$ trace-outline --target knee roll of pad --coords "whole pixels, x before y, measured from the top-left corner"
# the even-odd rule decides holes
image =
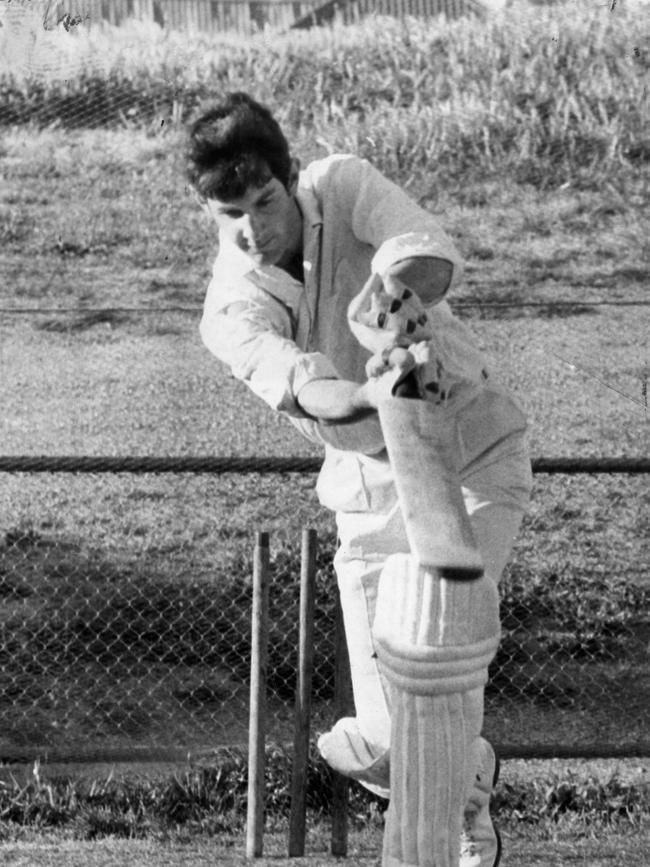
[[[500,636],[498,593],[494,581],[483,576],[472,581],[457,581],[441,577],[433,570],[423,569],[410,555],[398,554],[388,558],[379,582],[373,633],[380,664],[388,679],[398,688],[421,695],[436,695],[469,691],[486,683],[488,666],[496,651]]]

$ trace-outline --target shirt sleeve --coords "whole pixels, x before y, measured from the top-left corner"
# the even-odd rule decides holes
[[[215,286],[210,284],[203,315],[199,328],[203,342],[216,357],[228,366],[235,377],[243,381],[274,410],[296,417],[308,418],[296,401],[296,396],[302,387],[310,380],[339,377],[333,365],[322,353],[308,353],[301,351],[292,338],[292,316],[290,310],[274,298],[252,286],[239,298],[231,297],[218,303],[215,299]]]
[[[352,157],[345,159],[338,159],[333,166],[332,180],[337,202],[349,216],[352,231],[358,239],[371,245],[376,250],[372,263],[372,271],[382,276],[394,265],[406,259],[416,257],[433,257],[448,260],[453,267],[449,289],[458,283],[462,275],[463,268],[461,256],[437,219],[411,199],[401,188],[385,177],[366,160]]]
[[[378,419],[371,418],[345,423],[326,423],[309,416],[297,402],[296,397],[303,386],[311,380],[340,378],[334,366],[324,354],[302,352],[292,338],[293,328],[291,311],[281,303],[252,285],[240,286],[240,293],[217,293],[217,282],[213,279],[207,293],[203,316],[199,328],[202,339],[207,348],[272,409],[285,414],[302,435],[316,444],[333,446],[338,449],[375,453],[385,448]]]

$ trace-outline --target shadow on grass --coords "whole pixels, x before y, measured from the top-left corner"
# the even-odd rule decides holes
[[[493,291],[488,289],[481,289],[475,294],[468,294],[458,299],[460,308],[465,315],[466,310],[470,318],[485,320],[508,321],[524,319],[562,319],[587,315],[596,316],[600,312],[597,307],[577,302],[545,300],[539,301],[523,297],[520,289]],[[537,282],[541,281],[538,275]]]
[[[93,310],[74,316],[64,315],[35,322],[34,327],[38,330],[57,333],[79,333],[90,329],[98,325],[106,325],[113,327],[132,322],[132,317],[128,314],[117,310],[105,309],[103,310]]]

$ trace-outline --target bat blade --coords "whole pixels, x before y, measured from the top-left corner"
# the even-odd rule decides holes
[[[473,579],[483,574],[482,558],[478,550],[463,499],[460,479],[453,461],[453,432],[446,409],[423,400],[396,397],[380,402],[378,412],[411,552],[422,566],[440,571],[448,578]]]

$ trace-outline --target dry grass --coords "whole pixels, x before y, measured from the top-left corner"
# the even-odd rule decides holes
[[[174,124],[219,90],[245,89],[271,105],[292,135],[332,150],[352,151],[367,156],[385,172],[419,184],[434,179],[508,171],[520,181],[544,187],[571,181],[594,187],[594,173],[601,178],[646,165],[650,157],[645,82],[649,33],[632,11],[611,12],[605,5],[567,3],[546,7],[519,5],[516,13],[490,16],[487,23],[470,18],[453,22],[377,19],[356,26],[241,40],[230,37],[185,37],[146,26],[74,32],[74,68],[21,77],[8,69],[0,80],[6,99],[0,123],[24,123],[28,118],[41,125],[147,127],[151,133]]]
[[[7,278],[0,291],[1,306],[36,310],[53,307],[92,308],[85,312],[0,317],[3,347],[0,399],[13,410],[3,418],[4,451],[61,452],[208,453],[228,447],[229,453],[315,453],[287,424],[264,413],[201,348],[196,327],[217,239],[183,185],[177,138],[133,132],[39,133],[17,130],[5,135],[5,180],[0,207],[0,230],[5,229],[0,265]],[[419,192],[422,203],[440,215],[467,260],[467,278],[451,303],[513,303],[512,309],[460,308],[532,417],[534,453],[645,454],[649,445],[646,407],[650,353],[642,307],[588,307],[588,301],[642,300],[650,269],[650,250],[644,179],[641,175],[597,191],[561,190],[543,192],[507,181],[480,181]],[[93,312],[94,307],[137,308],[140,312]],[[169,307],[188,307],[188,313],[158,312]],[[244,427],[236,422],[239,410],[249,419]],[[548,307],[518,307],[523,301]]]
[[[12,843],[0,846],[0,852],[7,867],[130,867],[135,863],[142,867],[202,867],[216,863],[222,867],[243,867],[247,862],[244,856],[242,836],[229,840],[222,835],[217,839],[190,839],[179,842],[108,840],[86,843],[77,841]],[[563,867],[568,863],[581,867],[627,867],[631,864],[642,864],[650,846],[650,833],[635,831],[600,834],[576,839],[575,833],[514,836],[504,836],[505,853],[502,862],[503,867],[514,867],[524,864],[534,867]],[[349,858],[344,861],[328,856],[327,829],[310,829],[307,852],[304,858],[286,858],[286,835],[267,835],[265,856],[256,862],[260,867],[331,867],[335,864],[353,864],[357,867],[378,867],[380,860],[380,836],[376,831],[353,834],[350,840]]]

